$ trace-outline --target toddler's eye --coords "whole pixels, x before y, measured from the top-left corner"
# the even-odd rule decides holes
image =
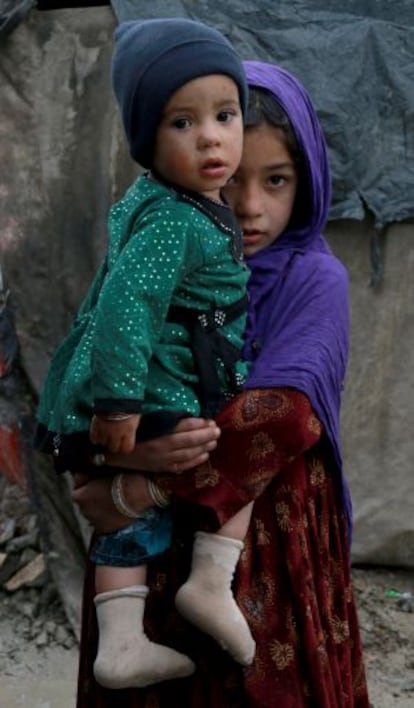
[[[187,118],[178,118],[173,121],[173,127],[178,128],[176,129],[182,130],[187,128],[191,125],[191,121]]]
[[[218,115],[217,117],[218,121],[223,122],[230,122],[234,117],[234,112],[225,110],[227,111],[221,111]]]

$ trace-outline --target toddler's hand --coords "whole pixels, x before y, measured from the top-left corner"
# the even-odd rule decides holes
[[[116,453],[129,453],[134,450],[136,443],[136,433],[140,420],[141,416],[137,414],[126,418],[117,420],[116,418],[110,420],[107,416],[99,415],[94,415],[92,419],[90,431],[90,439],[93,444],[105,447],[109,452]]]

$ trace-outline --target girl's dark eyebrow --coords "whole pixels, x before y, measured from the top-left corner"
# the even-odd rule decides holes
[[[267,165],[263,168],[267,171],[272,171],[280,169],[283,169],[287,167],[295,169],[295,165],[293,161],[292,162],[274,163],[276,164]]]

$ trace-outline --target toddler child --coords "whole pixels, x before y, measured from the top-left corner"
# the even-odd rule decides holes
[[[99,644],[94,670],[97,681],[108,688],[138,687],[191,674],[195,668],[190,658],[170,648],[151,642],[144,633],[143,618],[146,594],[146,562],[169,547],[172,525],[168,499],[150,478],[147,485],[155,506],[141,515],[128,507],[123,494],[123,474],[105,464],[105,452],[131,452],[138,438],[152,437],[169,431],[183,415],[212,416],[242,385],[246,368],[239,358],[245,321],[247,272],[242,260],[242,236],[234,216],[220,192],[236,170],[241,159],[247,88],[242,63],[228,41],[218,31],[185,18],[125,22],[117,28],[112,70],[113,85],[132,157],[149,172],[139,177],[110,212],[108,224],[110,238],[107,254],[81,307],[70,332],[54,354],[39,403],[36,446],[54,456],[57,471],[96,473],[114,475],[111,489],[115,507],[132,522],[116,532],[97,537],[93,548]],[[195,539],[191,577],[177,595],[177,608],[190,621],[215,638],[242,665],[252,662],[256,647],[247,624],[232,595],[231,585],[250,517],[250,505],[237,514],[235,538],[200,532]]]

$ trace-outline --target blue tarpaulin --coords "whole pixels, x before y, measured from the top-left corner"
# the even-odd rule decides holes
[[[278,63],[298,76],[313,97],[327,137],[334,180],[331,219],[346,218],[362,220],[368,210],[378,226],[414,218],[414,2],[410,0],[396,0],[392,3],[369,0],[282,0],[201,0],[197,2],[193,0],[112,0],[111,5],[118,20],[168,16],[186,16],[203,21],[219,29],[229,38],[244,59],[258,59]]]

